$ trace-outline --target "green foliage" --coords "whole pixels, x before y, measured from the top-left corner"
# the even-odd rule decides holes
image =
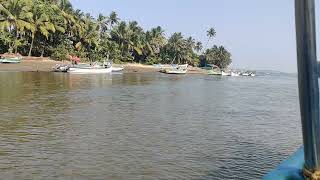
[[[52,50],[51,59],[59,61],[67,60],[69,59],[68,56],[71,55],[75,54],[74,50],[73,52],[73,47],[72,45],[65,42],[61,44],[57,47]]]
[[[207,63],[209,64],[213,64],[217,66],[222,69],[226,68],[232,63],[231,54],[230,52],[229,52],[222,46],[219,47],[215,45],[211,49],[207,49],[206,53],[205,54],[205,58]]]
[[[199,56],[202,54],[206,61],[225,67],[231,63],[231,55],[227,50],[222,47],[214,47],[206,50],[209,41],[216,36],[215,28],[211,28],[207,31],[208,41],[204,49],[202,43],[197,41],[191,37],[184,37],[181,32],[174,33],[167,39],[162,28],[158,26],[149,30],[145,30],[139,25],[137,21],[121,21],[116,12],[112,12],[107,16],[100,14],[95,18],[91,16],[73,8],[69,0],[7,0],[0,3],[0,52],[17,51],[24,55],[45,56],[49,56],[53,59],[58,60],[66,60],[69,55],[78,55],[82,60],[93,61],[103,61],[108,59],[114,61],[115,63],[130,62],[152,64],[163,63],[175,63],[182,64],[187,63],[194,66],[199,66]],[[205,53],[201,53],[202,49]]]

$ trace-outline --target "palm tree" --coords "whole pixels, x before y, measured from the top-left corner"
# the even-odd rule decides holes
[[[8,30],[10,33],[15,32],[15,38],[13,42],[14,50],[15,48],[15,53],[17,53],[17,48],[20,43],[18,39],[22,32],[24,33],[26,29],[28,30],[32,29],[32,27],[30,23],[30,19],[32,18],[32,13],[29,11],[31,2],[30,0],[8,0],[0,4],[0,12],[1,16],[0,21],[0,30]]]
[[[126,23],[127,22],[121,21],[118,25],[113,28],[111,32],[111,38],[119,44],[119,47],[121,51],[121,55],[124,55],[124,52],[128,52],[126,44],[129,43],[129,35],[130,37],[129,29]]]
[[[212,64],[216,65],[220,68],[223,69],[230,65],[232,61],[231,57],[231,53],[226,50],[225,47],[221,46],[219,46],[219,47],[215,45],[211,48],[206,50],[205,57],[207,61],[208,62]]]
[[[147,48],[151,55],[159,55],[160,51],[164,46],[166,43],[166,39],[164,35],[164,30],[159,26],[155,28],[153,28],[149,31],[146,32],[146,50]]]
[[[203,47],[201,42],[197,42],[195,46],[195,50],[199,53],[202,49]]]
[[[196,43],[194,38],[190,37],[188,39],[187,37],[186,44],[187,48],[191,50],[191,52],[194,48],[195,50]]]
[[[185,40],[183,38],[182,33],[178,32],[180,33],[175,33],[170,37],[168,41],[169,51],[171,51],[171,56],[173,56],[173,59],[171,63],[175,62],[177,59],[177,61],[179,65],[182,59],[183,53],[182,54],[184,47],[185,49]]]
[[[80,20],[79,24],[81,28],[79,29],[78,33],[79,37],[79,41],[76,44],[76,48],[79,49],[80,49],[81,46],[85,46],[87,48],[91,48],[92,45],[97,46],[99,41],[99,32],[96,30],[98,29],[97,27],[98,25],[94,22],[92,17],[90,14],[86,14],[86,16],[82,19]]]
[[[100,34],[100,38],[101,38],[103,34],[104,34],[107,29],[108,22],[107,21],[107,17],[103,16],[100,12],[97,19],[97,21],[98,29]]]
[[[28,56],[31,56],[34,43],[35,36],[37,32],[40,32],[40,34],[46,37],[47,40],[50,32],[55,33],[56,29],[54,24],[51,21],[49,17],[49,13],[50,15],[48,8],[51,5],[47,4],[38,2],[37,4],[36,2],[32,8],[33,16],[30,22],[31,26],[32,26],[31,31],[31,43],[29,51]]]
[[[207,49],[208,45],[210,40],[216,36],[216,32],[214,28],[213,27],[211,28],[207,31],[207,34],[208,40],[206,44],[205,49]]]
[[[115,24],[118,24],[120,19],[118,17],[117,13],[113,11],[112,11],[108,18],[108,22],[110,25],[110,29],[112,29]]]

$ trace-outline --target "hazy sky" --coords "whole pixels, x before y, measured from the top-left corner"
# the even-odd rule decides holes
[[[171,35],[174,32],[181,32],[186,36],[192,36],[196,39],[205,43],[207,39],[206,32],[209,27],[214,27],[217,32],[217,36],[212,43],[219,45],[223,45],[231,51],[233,61],[232,68],[262,69],[277,70],[287,72],[296,72],[296,61],[294,13],[294,0],[163,0],[159,1],[147,0],[71,0],[74,7],[90,13],[95,16],[100,12],[108,16],[111,11],[116,11],[121,19],[126,20],[136,20],[143,27],[147,29],[160,25],[164,28],[167,36]]]

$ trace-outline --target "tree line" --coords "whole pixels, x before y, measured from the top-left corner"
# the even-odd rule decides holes
[[[173,33],[168,39],[165,35],[164,30],[161,26],[155,27],[149,30],[145,30],[135,21],[128,22],[120,20],[116,12],[112,12],[107,16],[100,14],[96,17],[92,17],[89,13],[85,13],[80,10],[73,8],[71,3],[67,0],[0,0],[0,53],[19,53],[26,56],[31,56],[50,57],[56,60],[63,60],[67,59],[68,55],[75,55],[87,61],[104,61],[107,57],[117,63],[126,62],[133,62],[149,64],[166,63],[187,63],[191,65],[198,66],[201,59],[210,64],[214,64],[222,68],[226,68],[231,62],[231,54],[225,47],[215,45],[209,48],[210,41],[216,36],[216,32],[214,28],[210,28],[207,32],[208,40],[205,46],[199,41],[197,41],[192,37],[184,37],[181,32]]]

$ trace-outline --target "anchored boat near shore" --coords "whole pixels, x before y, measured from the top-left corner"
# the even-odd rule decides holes
[[[19,54],[4,54],[0,59],[0,63],[20,63],[22,58],[23,57]]]
[[[72,65],[59,65],[59,64],[54,66],[53,69],[54,72],[65,72],[69,73],[88,74],[98,74],[105,73],[118,72],[123,70],[125,68],[121,67],[113,67],[111,62],[107,62],[107,63],[100,64],[96,63],[93,65],[86,64]]]
[[[188,70],[188,64],[183,64],[185,65],[172,65],[169,67],[163,67],[158,71],[160,72],[168,74],[186,74]]]

